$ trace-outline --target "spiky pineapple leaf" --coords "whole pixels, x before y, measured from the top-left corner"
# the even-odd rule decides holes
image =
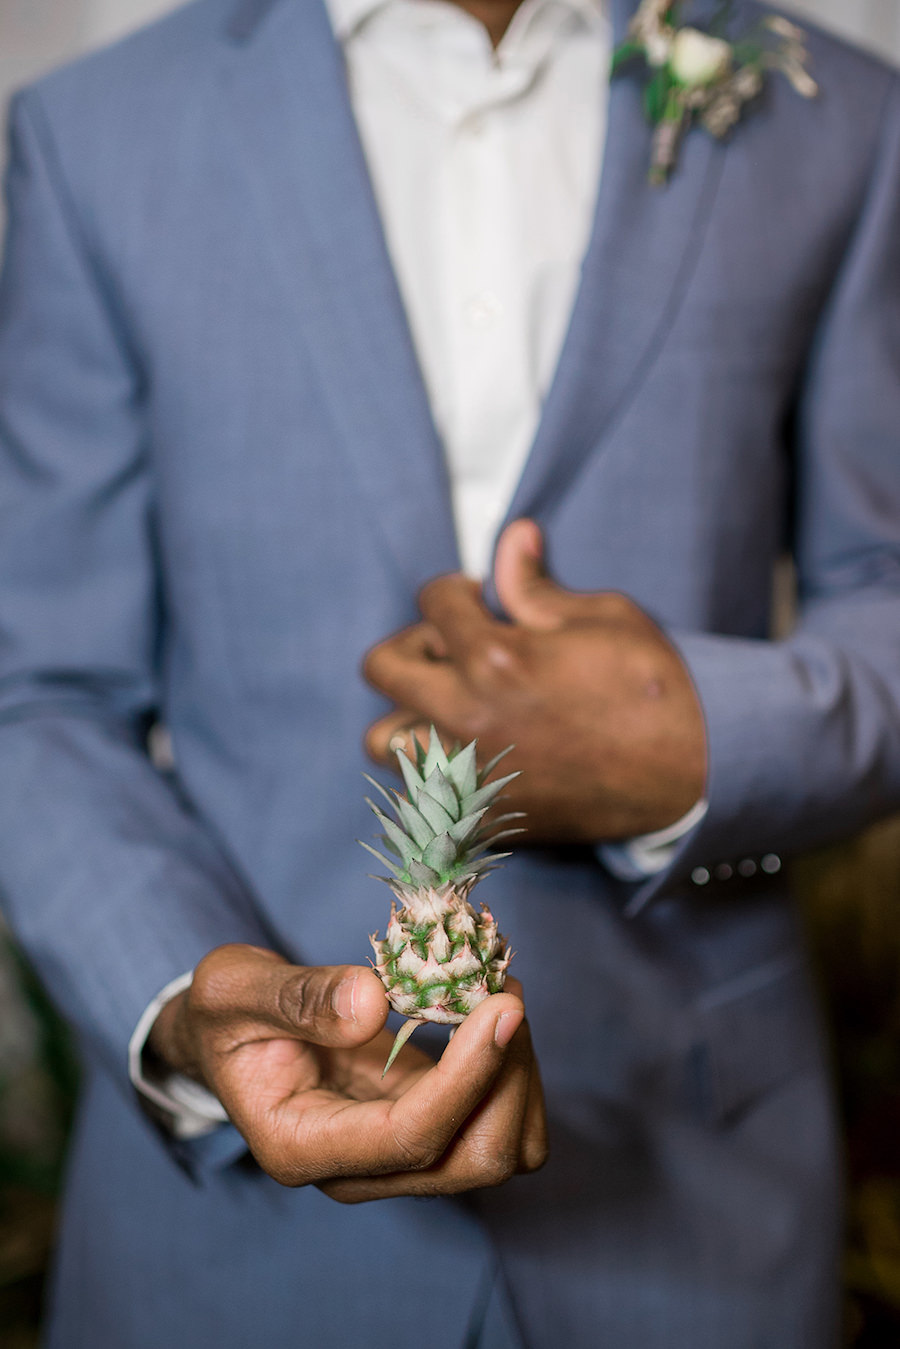
[[[396,803],[394,797],[375,779],[366,773],[361,774],[365,781],[376,790],[396,812]]]
[[[463,802],[478,789],[478,779],[476,757],[477,740],[471,743],[450,757],[447,774]]]
[[[395,878],[400,879],[403,873],[398,867],[390,861],[381,853],[363,840],[357,840],[363,848],[372,855],[393,874]]]
[[[527,812],[521,811],[514,811],[502,814],[493,818],[490,823],[492,828],[515,820],[527,818]]]
[[[501,860],[512,856],[511,852],[493,854],[493,853],[466,863],[466,875],[482,875],[487,873],[487,871],[495,869],[495,864]]]
[[[418,793],[424,785],[424,780],[403,750],[396,750],[396,755],[409,798],[414,804]]]
[[[511,745],[492,758],[478,773],[478,786],[481,786],[497,766],[515,747]]]
[[[501,830],[491,835],[485,839],[482,846],[486,848],[492,848],[498,841],[528,832],[524,828],[519,827]]]
[[[380,810],[368,797],[367,802],[384,829],[386,838],[393,844],[406,865],[417,856],[418,850],[413,840],[405,833],[403,829]]]
[[[445,832],[435,837],[422,854],[421,860],[424,865],[431,868],[438,873],[441,878],[447,876],[457,858],[458,850],[456,844],[449,834]]]
[[[431,795],[427,789],[420,792],[418,800],[418,810],[425,819],[430,827],[427,843],[436,834],[449,832],[456,820],[442,804]]]
[[[429,745],[422,770],[423,775],[427,781],[434,768],[439,767],[445,773],[449,766],[448,759],[436,729],[433,724],[430,729]]]
[[[476,833],[480,823],[487,811],[487,806],[480,810],[466,815],[457,822],[452,823],[448,831],[457,844],[459,848],[463,848]]]
[[[413,882],[417,885],[432,888],[440,883],[440,875],[426,864],[414,858],[408,865],[407,872]]]
[[[506,786],[521,774],[515,772],[482,786],[467,802],[467,811],[477,810],[483,806],[489,806]]]
[[[452,820],[460,818],[460,803],[456,792],[452,784],[446,777],[440,766],[436,765],[426,778],[426,784],[420,796],[425,794],[440,805],[445,810]],[[420,810],[424,811],[422,803],[416,802]]]
[[[394,803],[402,825],[420,849],[426,847],[434,835],[434,829],[416,807],[398,794]]]
[[[407,1019],[396,1036],[382,1074],[382,1080],[393,1064],[400,1051],[417,1027],[425,1023],[419,1019]]]

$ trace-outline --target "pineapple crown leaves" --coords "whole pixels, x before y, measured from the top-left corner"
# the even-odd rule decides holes
[[[361,840],[361,845],[389,870],[392,878],[378,877],[401,888],[437,887],[468,881],[474,882],[510,853],[490,853],[488,849],[501,840],[524,831],[519,827],[505,827],[524,817],[522,812],[509,812],[485,825],[484,818],[505,787],[519,775],[515,772],[488,783],[486,779],[510,749],[506,749],[479,771],[476,761],[476,742],[446,751],[432,726],[427,750],[414,736],[415,763],[401,749],[396,752],[407,795],[387,790],[368,775],[363,775],[387,803],[394,818],[368,796],[366,800],[384,830],[379,838],[390,857]]]

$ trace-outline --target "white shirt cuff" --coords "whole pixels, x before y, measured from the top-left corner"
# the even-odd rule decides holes
[[[623,881],[639,881],[657,874],[669,865],[680,841],[702,821],[708,811],[708,802],[702,797],[684,816],[668,827],[618,843],[601,845],[597,851],[601,860],[612,874]]]
[[[170,982],[146,1008],[137,1025],[129,1043],[128,1063],[130,1080],[139,1093],[166,1112],[168,1125],[174,1136],[181,1139],[197,1138],[211,1133],[228,1121],[228,1116],[218,1099],[206,1088],[184,1075],[172,1072],[149,1079],[145,1074],[143,1054],[152,1027],[163,1006],[191,986],[193,975],[192,970]]]

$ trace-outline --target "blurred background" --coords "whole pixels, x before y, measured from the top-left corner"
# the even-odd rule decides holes
[[[900,867],[900,820],[885,823],[855,842],[794,864],[831,1024],[845,1119],[850,1193],[845,1271],[846,1305],[845,1344],[853,1349],[896,1349],[900,1344]],[[65,1034],[0,923],[0,1344],[5,1349],[32,1349],[47,1259],[52,1246],[55,1201],[78,1075]],[[0,121],[9,92],[49,67],[119,36],[173,7],[175,0],[0,0]],[[809,17],[900,63],[900,0],[784,0],[781,8]]]

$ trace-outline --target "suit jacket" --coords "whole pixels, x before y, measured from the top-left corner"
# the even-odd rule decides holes
[[[778,1349],[827,1344],[832,1329],[837,1173],[828,1072],[786,877],[758,863],[854,829],[900,802],[900,101],[889,70],[819,34],[811,42],[822,99],[805,103],[778,77],[726,144],[694,132],[665,191],[647,186],[649,138],[635,78],[615,82],[593,235],[564,352],[509,516],[532,515],[545,527],[553,571],[566,586],[627,591],[673,635],[705,707],[710,749],[709,813],[661,876],[636,886],[613,880],[590,850],[525,851],[488,883],[491,904],[514,941],[551,1105],[553,1156],[543,1173],[467,1199],[341,1207],[314,1190],[283,1191],[259,1172],[230,1128],[190,1148],[168,1141],[143,1114],[126,1079],[126,1042],[143,1008],[163,985],[221,942],[254,941],[309,963],[362,961],[385,904],[353,839],[372,833],[361,790],[363,729],[385,708],[358,672],[366,648],[415,617],[418,586],[457,564],[445,470],[353,124],[339,55],[320,0],[200,0],[136,37],[44,80],[14,105],[8,254],[0,298],[0,882],[13,926],[82,1040],[87,1082],[73,1149],[49,1341],[55,1349],[401,1346],[605,1349]],[[786,547],[795,555],[802,614],[790,639],[770,641],[772,569]],[[146,722],[158,715],[171,727],[179,768],[169,782],[145,756]]]

